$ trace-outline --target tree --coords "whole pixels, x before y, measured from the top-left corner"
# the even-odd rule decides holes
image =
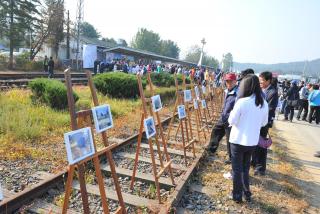
[[[131,43],[131,46],[134,48],[142,50],[149,51],[155,53],[160,54],[161,48],[161,43],[159,34],[155,33],[152,31],[148,31],[148,30],[144,28],[140,28],[134,37]]]
[[[106,38],[102,38],[101,41],[103,41],[105,44],[105,46],[110,47],[114,47],[118,46],[118,44],[114,38],[110,38],[104,37]]]
[[[222,63],[223,65],[222,70],[225,71],[231,71],[233,67],[233,57],[231,53],[228,53],[223,55]]]
[[[179,54],[180,50],[176,43],[170,40],[162,40],[161,43],[161,47],[160,54],[168,57],[177,58],[179,57]]]
[[[38,8],[40,4],[40,0],[0,0],[0,13],[1,19],[0,17],[1,22],[0,31],[2,32],[3,36],[9,39],[10,56],[9,63],[9,69],[13,69],[13,50],[20,42],[24,40],[24,37],[27,31],[39,26],[39,20],[38,18],[40,14]]]
[[[128,47],[128,45],[125,39],[118,39],[117,45],[118,44],[120,46],[124,47]]]
[[[100,38],[101,35],[100,34],[95,28],[94,26],[87,22],[83,22],[82,24],[81,22],[80,29],[81,35],[87,37],[96,39]]]
[[[185,60],[186,61],[188,61],[197,64],[200,58],[201,52],[201,47],[197,45],[193,45],[195,46],[190,47],[186,55]],[[202,62],[203,65],[209,66],[214,68],[217,69],[219,64],[219,61],[213,57],[209,55],[208,56],[206,52],[204,52]]]

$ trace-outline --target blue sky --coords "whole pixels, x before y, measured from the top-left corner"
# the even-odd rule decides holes
[[[170,39],[176,42],[181,49],[181,57],[183,57],[190,46],[200,44],[200,40],[205,36],[206,42],[205,51],[220,60],[224,53],[231,52],[236,62],[271,63],[310,60],[320,57],[320,0],[184,0],[157,0],[119,0],[115,1],[93,0],[85,0],[84,15],[84,20],[94,25],[102,35],[106,37],[123,38],[130,42],[138,29],[144,27],[160,34],[162,39]],[[66,0],[66,9],[70,10],[71,18],[75,19],[76,4],[77,0]]]

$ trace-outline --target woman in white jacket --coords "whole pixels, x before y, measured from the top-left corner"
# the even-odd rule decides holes
[[[238,98],[234,107],[230,114],[228,121],[232,127],[229,140],[231,149],[232,159],[233,181],[232,199],[237,202],[242,202],[242,195],[244,194],[246,201],[251,201],[251,194],[249,186],[249,173],[251,156],[259,140],[260,128],[266,125],[268,121],[268,105],[264,99],[263,99],[258,77],[254,75],[247,75],[241,82],[239,87]]]

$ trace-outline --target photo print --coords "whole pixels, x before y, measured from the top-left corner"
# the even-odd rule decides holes
[[[180,119],[184,119],[186,117],[185,106],[184,105],[180,105],[176,108],[178,108],[178,118]]]
[[[191,90],[184,90],[184,102],[190,102],[192,99]]]
[[[70,165],[74,164],[94,154],[95,152],[92,135],[90,127],[85,127],[87,128],[84,128],[69,132],[64,134],[64,139],[66,147],[67,153],[68,161]]]
[[[195,98],[194,101],[194,109],[198,109],[198,102]]]
[[[152,137],[156,134],[156,130],[153,117],[149,117],[146,119],[144,119],[144,126],[146,134],[147,139],[151,138]]]
[[[194,87],[196,98],[199,99],[200,98],[200,94],[198,86],[196,86]]]
[[[203,109],[207,107],[206,102],[204,99],[202,101],[201,99],[202,107]]]
[[[100,133],[104,131],[113,127],[113,122],[110,105],[106,105],[108,104],[104,105],[103,105],[92,108],[93,117],[95,125],[96,131],[98,133]]]
[[[162,108],[162,104],[161,100],[160,95],[156,95],[151,97],[153,109],[154,112],[157,112],[161,110]]]

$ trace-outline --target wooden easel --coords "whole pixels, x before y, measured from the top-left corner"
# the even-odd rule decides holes
[[[157,147],[157,150],[160,163],[160,170],[158,173],[154,151],[153,146],[153,142],[152,138],[148,138],[148,142],[150,150],[150,155],[152,163],[153,172],[154,176],[155,184],[157,191],[157,196],[160,204],[161,200],[159,180],[162,175],[168,168],[171,179],[173,185],[175,185],[173,174],[171,166],[172,161],[167,151],[167,147],[165,139],[163,134],[163,130],[161,125],[161,121],[158,112],[156,112],[157,121],[158,123],[157,125],[160,130],[161,140],[164,149],[163,152],[166,158],[166,163],[164,163],[163,156],[159,143],[158,137],[158,133],[156,133],[155,138],[155,143]],[[144,128],[144,119],[148,118],[148,114],[154,119],[154,115],[151,104],[151,100],[146,98],[145,97],[142,85],[142,82],[140,74],[138,72],[137,76],[140,95],[142,103],[142,113],[141,117],[139,134],[138,139],[136,151],[135,161],[131,180],[131,184],[130,188],[133,189],[138,163],[143,132]],[[150,89],[152,94],[154,93],[150,76],[148,76],[149,86],[150,84]],[[149,114],[146,108],[149,107]]]
[[[126,213],[126,211],[120,188],[115,170],[115,166],[112,158],[111,149],[115,147],[116,144],[108,146],[106,134],[104,131],[102,135],[103,141],[106,147],[100,151],[97,152],[96,146],[94,143],[95,154],[79,162],[68,167],[68,174],[67,181],[65,187],[66,190],[65,195],[62,213],[66,214],[72,189],[73,177],[76,169],[78,169],[80,188],[81,195],[83,204],[83,209],[85,214],[89,214],[90,213],[88,201],[88,196],[86,188],[84,173],[84,169],[85,165],[88,161],[93,161],[100,193],[102,206],[104,213],[109,213],[109,207],[108,202],[106,196],[103,178],[101,171],[99,156],[105,154],[107,157],[110,164],[111,172],[114,181],[119,202],[120,206],[115,213]],[[67,69],[65,72],[65,80],[67,88],[68,103],[72,130],[77,130],[78,128],[90,126],[92,132],[91,114],[91,110],[80,111],[76,113],[75,110],[75,104],[73,94],[70,71]],[[91,73],[88,77],[88,71],[87,73],[88,79],[93,99],[95,105],[98,105],[98,100],[96,94],[95,89],[92,82]]]

